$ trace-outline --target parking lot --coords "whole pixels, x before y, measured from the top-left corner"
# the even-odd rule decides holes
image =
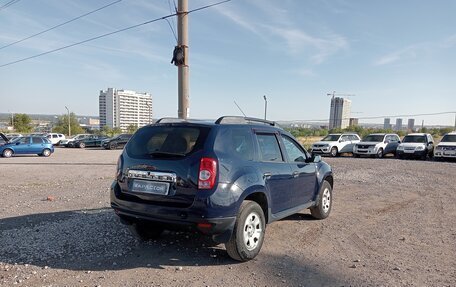
[[[311,219],[307,210],[268,226],[263,247],[258,257],[250,262],[242,263],[234,261],[227,256],[222,245],[216,245],[208,239],[193,233],[166,232],[161,239],[146,243],[139,243],[119,221],[109,206],[109,187],[114,176],[116,163],[120,150],[57,148],[54,154],[48,158],[33,156],[0,158],[1,183],[0,188],[0,286],[266,286],[456,286],[456,163],[411,160],[356,158],[348,157],[324,158],[333,168],[335,177],[334,204],[330,217],[321,221]]]

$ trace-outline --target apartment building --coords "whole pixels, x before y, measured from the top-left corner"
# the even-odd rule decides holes
[[[329,129],[339,128],[343,129],[348,127],[350,122],[351,106],[351,101],[347,99],[339,97],[335,97],[333,96],[331,100],[330,112]]]
[[[147,93],[139,93],[134,91],[119,89],[109,88],[105,91],[101,90],[99,96],[99,105],[100,127],[107,126],[111,128],[119,128],[123,131],[126,131],[130,125],[135,125],[139,128],[152,122],[152,96]]]

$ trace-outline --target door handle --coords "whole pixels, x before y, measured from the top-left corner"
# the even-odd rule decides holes
[[[263,178],[265,179],[269,179],[272,175],[272,173],[270,172],[266,172],[263,174]]]
[[[298,171],[294,171],[292,174],[294,178],[298,177],[299,176],[299,172]]]

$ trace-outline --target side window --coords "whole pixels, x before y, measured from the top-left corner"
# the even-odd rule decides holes
[[[215,142],[215,149],[223,152],[229,154],[229,156],[238,159],[250,161],[254,160],[254,145],[253,141],[252,132],[250,128],[242,128],[231,127],[227,128],[220,129]]]
[[[350,141],[350,139],[348,135],[345,135],[341,137],[342,142],[349,141]]]
[[[19,140],[20,144],[29,144],[30,142],[30,138],[26,137],[24,137]]]
[[[388,142],[394,141],[393,140],[392,136],[389,135],[385,137],[385,141]]]
[[[58,138],[58,136],[59,135],[56,134],[52,135],[52,138]]]
[[[282,162],[283,160],[280,149],[277,139],[274,134],[257,134],[257,137],[259,146],[260,160],[263,161]]]
[[[306,158],[306,155],[302,150],[297,143],[290,138],[286,136],[282,136],[283,141],[284,143],[285,149],[291,162],[304,162]]]
[[[360,139],[355,135],[351,135],[351,140],[355,141]]]
[[[43,142],[43,140],[42,139],[37,137],[33,137],[32,139],[32,143],[35,144],[42,144]]]

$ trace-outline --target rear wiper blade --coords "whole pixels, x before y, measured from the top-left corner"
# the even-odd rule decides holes
[[[162,156],[166,157],[167,156],[171,157],[174,156],[183,157],[186,155],[182,153],[165,152],[163,151],[155,151],[150,153],[149,154],[149,155],[156,156]]]

